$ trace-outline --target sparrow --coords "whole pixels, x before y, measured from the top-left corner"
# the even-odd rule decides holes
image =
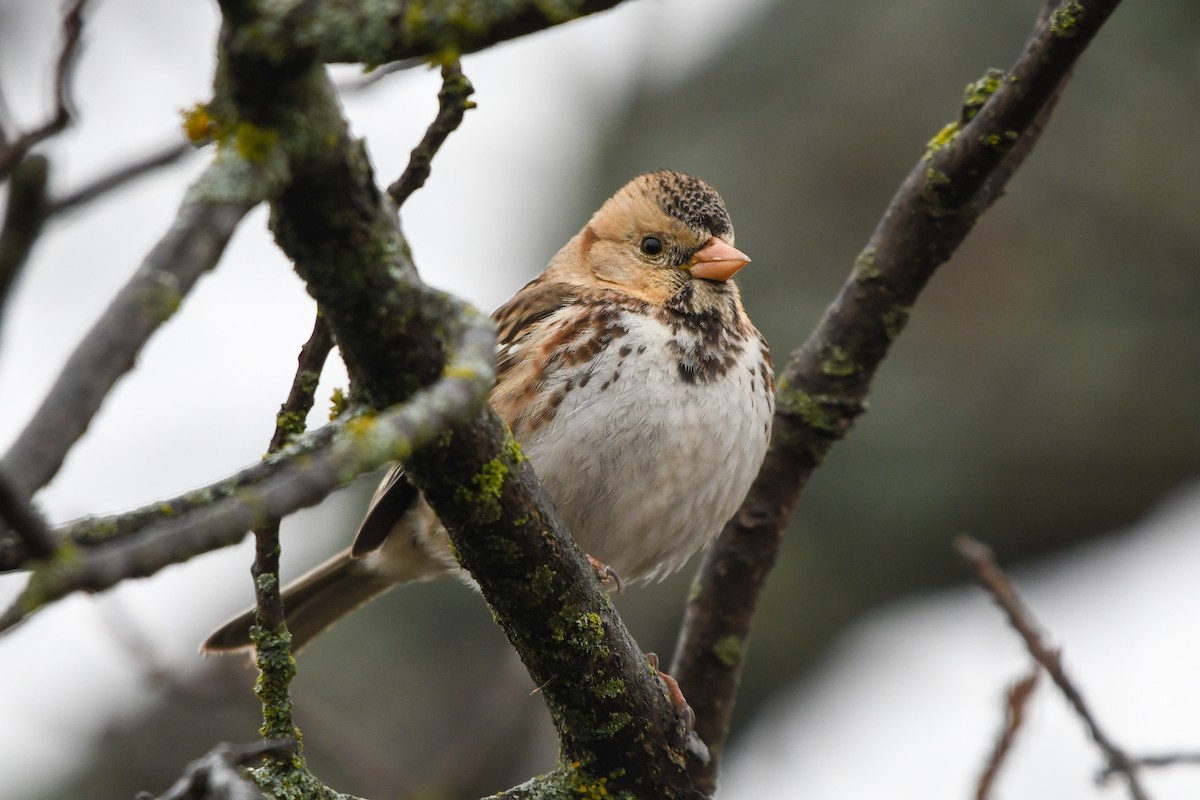
[[[505,419],[574,538],[609,584],[662,577],[674,571],[715,536],[741,504],[765,457],[774,409],[775,379],[767,342],[749,320],[732,277],[751,260],[734,246],[734,230],[723,200],[709,184],[680,172],[661,171],[638,176],[612,195],[536,277],[493,314],[498,330],[497,381],[489,397],[493,408]],[[295,652],[340,618],[399,584],[451,576],[470,579],[453,558],[447,535],[434,512],[396,464],[378,487],[352,546],[283,589],[283,601]],[[250,648],[251,609],[217,629],[202,646],[207,653]]]

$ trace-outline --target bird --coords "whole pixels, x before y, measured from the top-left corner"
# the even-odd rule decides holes
[[[775,378],[767,342],[750,321],[732,277],[751,260],[734,246],[734,229],[722,197],[706,182],[685,173],[663,170],[637,176],[609,198],[537,275],[492,315],[497,328],[497,379],[488,401],[507,423],[569,530],[608,587],[668,576],[714,538],[741,504],[764,459],[770,437],[775,398]],[[295,653],[343,616],[399,584],[455,576],[471,581],[452,556],[448,537],[432,509],[396,464],[377,488],[352,545],[283,589],[282,598]],[[216,629],[201,647],[208,654],[251,648],[252,608]]]

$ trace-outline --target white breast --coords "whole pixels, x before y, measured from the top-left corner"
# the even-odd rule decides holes
[[[691,554],[708,542],[739,507],[765,456],[773,410],[773,393],[766,383],[761,343],[752,336],[735,344],[742,349],[723,373],[685,380],[680,368],[679,348],[697,344],[688,332],[673,331],[652,317],[625,311],[620,322],[627,332],[567,378],[573,382],[552,420],[523,442],[525,451],[581,548],[628,579],[660,577],[680,567]]]

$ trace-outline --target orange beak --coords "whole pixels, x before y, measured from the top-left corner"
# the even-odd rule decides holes
[[[720,282],[727,281],[750,261],[749,257],[732,246],[713,236],[700,250],[694,254],[687,267],[694,277]]]

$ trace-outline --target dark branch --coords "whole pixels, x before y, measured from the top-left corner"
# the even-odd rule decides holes
[[[202,274],[214,267],[238,223],[255,204],[252,200],[211,200],[204,193],[204,187],[226,180],[228,164],[219,159],[212,165],[185,199],[172,227],[147,256],[142,265],[77,346],[39,409],[0,463],[0,469],[9,475],[17,492],[28,498],[55,475],[70,448],[82,435],[114,384],[132,367],[145,341],[170,317]]]
[[[113,170],[62,197],[53,199],[48,205],[46,216],[65,214],[72,211],[157,170],[174,163],[195,150],[194,146],[185,141],[162,146],[145,156]]]
[[[986,800],[990,795],[995,779],[1008,756],[1025,717],[1025,708],[1037,684],[1040,669],[1035,665],[1027,675],[1011,685],[1006,693],[1005,714],[1004,724],[978,782],[976,790],[976,800]]]
[[[387,188],[388,194],[399,209],[412,193],[423,186],[430,175],[432,160],[448,137],[461,124],[465,111],[475,106],[469,99],[475,89],[463,73],[459,61],[456,60],[441,67],[442,85],[438,95],[439,111],[427,130],[422,140],[412,152],[409,162],[401,176]]]
[[[0,183],[4,180],[32,147],[62,131],[70,121],[71,115],[69,93],[69,85],[80,43],[83,24],[83,10],[88,0],[75,0],[66,12],[62,24],[62,42],[56,65],[54,88],[54,109],[50,118],[40,126],[19,135],[0,151]]]
[[[1200,753],[1172,753],[1153,756],[1130,758],[1130,764],[1138,768],[1160,768],[1178,765],[1200,765]],[[1097,775],[1097,781],[1101,783],[1106,782],[1116,775],[1122,773],[1110,764]]]
[[[699,732],[716,755],[698,781],[709,792],[715,787],[718,756],[723,749],[757,602],[803,488],[834,442],[844,436],[864,407],[870,383],[930,276],[951,255],[972,228],[979,214],[1002,193],[1006,182],[1029,151],[1076,60],[1117,5],[1117,0],[1064,1],[1047,14],[1007,77],[974,84],[961,121],[945,128],[902,184],[854,266],[851,276],[806,343],[792,354],[781,376],[771,445],[764,466],[742,506],[704,558],[699,577],[700,590],[690,603],[672,669],[697,714]]]
[[[42,156],[31,156],[19,162],[13,172],[3,226],[0,230],[0,319],[2,319],[6,300],[40,235],[46,216],[46,197],[45,193],[50,163]]]
[[[557,774],[570,787],[606,787],[609,793],[664,798],[698,796],[685,769],[691,746],[656,677],[597,582],[593,571],[561,524],[507,427],[488,408],[404,461],[407,473],[444,521],[463,564],[470,570],[549,706],[559,732],[564,765]],[[358,393],[373,405],[397,403],[437,376],[455,374],[444,362],[447,333],[469,309],[420,283],[392,205],[376,188],[370,165],[359,143],[351,138],[323,70],[316,64],[275,66],[271,51],[257,52],[261,40],[226,28],[223,83],[239,90],[213,98],[221,119],[253,119],[256,126],[276,132],[288,156],[292,182],[271,204],[275,236],[327,316]],[[304,105],[304,129],[293,129],[296,116],[281,96]]]
[[[47,559],[53,556],[56,548],[55,541],[45,522],[29,505],[25,498],[14,490],[6,475],[0,474],[0,520],[12,529],[23,544],[26,552],[32,557],[38,559]]]
[[[1017,593],[1010,579],[999,569],[991,552],[987,547],[970,537],[960,536],[955,541],[955,550],[969,570],[973,579],[990,594],[1007,616],[1010,623],[1023,640],[1029,653],[1047,672],[1087,727],[1090,736],[1104,754],[1110,771],[1123,775],[1133,800],[1145,800],[1146,796],[1137,776],[1137,763],[1115,744],[1099,725],[1079,690],[1063,668],[1061,650],[1051,648],[1044,643],[1039,627]]]
[[[484,3],[461,0],[436,4],[415,4],[405,0],[374,2],[367,0],[347,0],[338,4],[304,3],[277,12],[280,16],[264,21],[270,35],[285,52],[314,52],[318,61],[379,65],[415,58],[475,52],[524,35],[546,29],[617,6],[623,0],[570,0],[548,4],[545,0],[506,0]],[[372,36],[362,36],[363,29],[372,31]]]
[[[294,739],[273,739],[259,743],[244,745],[219,744],[204,756],[188,765],[183,776],[163,794],[157,797],[145,792],[138,794],[134,800],[262,800],[266,796],[237,769],[265,757],[285,757],[297,748],[298,742]]]

